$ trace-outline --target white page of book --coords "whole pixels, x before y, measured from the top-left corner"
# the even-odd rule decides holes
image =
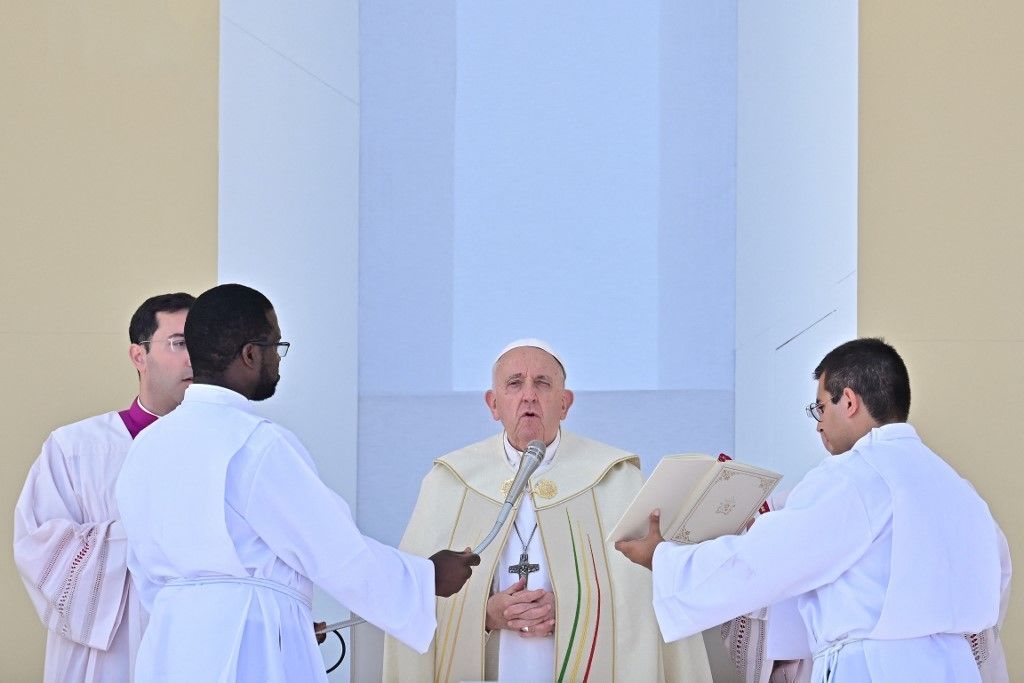
[[[658,464],[643,488],[639,491],[623,516],[607,536],[606,541],[630,540],[644,537],[649,527],[648,516],[655,509],[663,510],[660,523],[662,535],[666,533],[673,520],[674,515],[716,462],[715,458],[702,454],[684,454],[664,457]]]

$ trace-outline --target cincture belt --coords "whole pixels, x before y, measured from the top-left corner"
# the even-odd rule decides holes
[[[841,650],[848,645],[865,640],[865,638],[846,638],[833,642],[816,652],[812,658],[816,661],[824,656],[825,660],[825,666],[823,683],[832,683],[837,666]]]
[[[250,577],[222,576],[208,576],[210,577],[180,578],[171,580],[166,583],[165,587],[175,587],[224,583],[231,584],[247,584],[267,588],[291,598],[306,606],[307,609],[312,609],[311,599],[294,589],[275,581]]]

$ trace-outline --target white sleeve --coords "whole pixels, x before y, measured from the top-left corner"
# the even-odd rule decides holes
[[[793,491],[783,509],[762,515],[744,536],[729,535],[694,545],[680,545],[670,542],[661,543],[654,554],[653,567],[654,608],[665,640],[670,641],[693,634],[759,608],[814,589],[832,581],[866,552],[876,532],[861,497],[852,482],[831,472],[813,470]]]
[[[122,617],[128,589],[125,534],[119,520],[86,520],[78,502],[81,492],[76,492],[58,441],[51,435],[29,473],[15,509],[14,557],[18,570],[41,620],[48,629],[64,637],[92,648],[103,650],[109,648]]]
[[[998,524],[996,524],[997,541],[999,545],[1000,555],[1001,583],[1001,597],[998,624],[1001,629],[1005,618],[1009,604],[1010,593],[1012,574],[1012,566],[1010,552],[1007,540],[1004,534]]]
[[[1009,683],[1008,669],[1001,634],[1002,625],[1008,608],[1012,570],[1009,549],[1005,536],[1000,527],[996,523],[996,531],[1000,552],[1001,588],[999,618],[996,626],[975,634],[967,634],[966,637],[979,668],[982,683]]]
[[[407,554],[362,535],[353,520],[347,503],[319,479],[308,456],[296,442],[279,435],[256,459],[248,497],[239,511],[253,529],[281,560],[322,588],[348,608],[421,653],[429,647],[436,626],[433,564],[427,559]]]

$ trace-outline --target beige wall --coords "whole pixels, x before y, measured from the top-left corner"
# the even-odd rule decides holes
[[[61,424],[128,404],[137,384],[127,357],[127,323],[135,307],[146,296],[168,290],[200,291],[216,281],[217,210],[218,4],[203,1],[75,3],[40,1],[5,4],[0,30],[0,346],[4,358],[0,418],[5,455],[0,460],[0,540],[4,560],[0,566],[0,590],[5,609],[0,614],[0,681],[26,681],[40,678],[44,635],[11,561],[11,513],[24,477],[48,432]]]
[[[980,3],[862,0],[860,14],[859,333],[885,336],[903,352],[910,369],[914,396],[911,417],[925,439],[977,485],[1006,532],[1017,564],[1024,567],[1024,517],[1019,514],[1024,434],[1024,279],[1024,89],[1024,47],[1019,30],[1024,21],[1024,6],[1013,0]],[[1024,678],[1024,592],[1018,587],[1011,606],[1004,635],[1013,679]]]

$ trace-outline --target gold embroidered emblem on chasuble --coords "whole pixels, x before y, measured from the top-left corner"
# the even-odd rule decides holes
[[[545,499],[550,499],[555,497],[558,491],[557,486],[553,481],[546,479],[541,479],[532,489],[533,494]],[[501,496],[506,496],[512,485],[514,479],[510,478],[501,483],[500,489]]]
[[[545,479],[541,479],[538,483],[534,490],[534,493],[542,498],[547,499],[554,498],[557,494],[557,486],[553,481]]]

